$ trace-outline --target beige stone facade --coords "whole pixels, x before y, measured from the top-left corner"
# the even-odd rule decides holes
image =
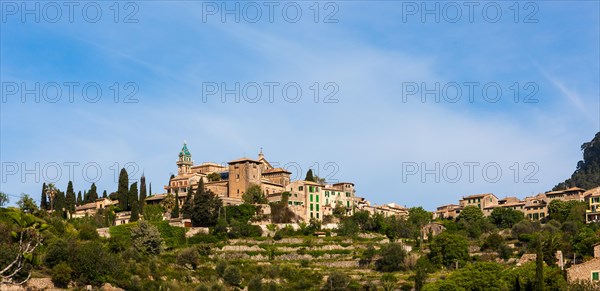
[[[109,207],[109,206],[118,204],[117,200],[114,201],[108,198],[101,198],[93,202],[87,203],[76,207],[76,211],[72,214],[72,218],[77,218],[95,215],[99,209],[103,209]]]
[[[463,199],[459,200],[459,205],[463,207],[463,208],[469,206],[473,206],[477,207],[483,211],[486,207],[494,205],[498,205],[498,199],[494,194],[490,193],[485,193],[487,194],[477,194],[463,197]]]
[[[522,200],[516,197],[509,197],[498,199],[495,195],[491,193],[466,196],[459,200],[459,205],[451,204],[438,207],[433,216],[434,219],[451,219],[456,218],[462,209],[467,206],[474,206],[480,208],[483,212],[485,216],[489,216],[495,208],[501,207],[521,211],[527,219],[535,221],[545,219],[548,215],[548,206],[552,200],[571,201],[584,201],[588,203],[588,210],[586,214],[586,218],[588,222],[595,221],[600,221],[600,187],[587,191],[580,188],[575,187],[564,190],[556,191],[551,191],[533,196],[529,196]]]
[[[436,211],[433,214],[433,219],[453,219],[457,217],[460,212],[463,208],[462,206],[455,204],[447,204],[449,205],[444,205],[437,207]]]
[[[262,151],[258,154],[258,159],[253,159],[245,157],[228,162],[227,166],[221,165],[216,163],[208,162],[197,165],[193,165],[192,156],[185,143],[176,162],[178,169],[178,174],[169,181],[169,184],[164,187],[166,193],[171,193],[173,196],[177,190],[181,202],[185,200],[181,197],[187,196],[187,191],[195,191],[200,179],[202,179],[206,188],[220,197],[225,204],[233,205],[242,203],[243,195],[250,186],[254,185],[258,185],[266,195],[283,192],[285,188],[290,182],[290,172],[280,168],[273,168],[270,163],[266,160]],[[158,196],[151,201],[158,201],[162,196]]]
[[[594,247],[594,258],[585,262],[581,264],[574,265],[566,270],[567,272],[567,279],[569,282],[584,281],[589,281],[593,282],[600,283],[600,244],[596,244]]]

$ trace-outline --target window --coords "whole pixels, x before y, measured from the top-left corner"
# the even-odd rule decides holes
[[[310,202],[313,202],[313,194],[310,194]]]
[[[600,279],[600,273],[599,271],[595,271],[593,272],[592,273],[592,281],[599,281]]]
[[[299,186],[298,190],[301,191],[303,191],[303,186]]]
[[[312,193],[314,192],[314,187],[313,186],[309,186],[309,192]]]
[[[316,217],[318,220],[319,216],[319,213],[316,213]]]
[[[316,202],[319,202],[319,195],[316,195]]]
[[[319,204],[316,204],[316,211],[319,211]]]
[[[313,205],[311,202],[310,207],[310,211],[313,211]]]

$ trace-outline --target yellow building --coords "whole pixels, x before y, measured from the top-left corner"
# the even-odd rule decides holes
[[[600,222],[600,186],[592,189],[585,192],[584,194],[585,200],[588,204],[588,208],[586,211],[586,223]]]

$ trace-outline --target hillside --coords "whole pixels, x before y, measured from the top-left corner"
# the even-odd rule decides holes
[[[581,149],[583,153],[583,159],[577,163],[576,169],[569,179],[556,185],[552,190],[563,190],[572,187],[579,187],[585,189],[591,189],[600,186],[600,132],[598,132],[593,139],[589,142],[582,144]]]

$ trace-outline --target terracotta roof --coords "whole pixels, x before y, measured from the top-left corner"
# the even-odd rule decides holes
[[[250,158],[244,157],[228,162],[228,164],[232,164],[245,162],[260,163],[259,161]]]
[[[197,165],[192,166],[191,168],[196,168],[206,166],[210,166],[221,167],[225,168],[226,166],[212,162],[204,162],[204,163]]]
[[[76,207],[76,211],[83,210],[94,209],[96,208],[96,204],[95,202],[91,202],[91,203],[84,204]]]
[[[264,171],[263,174],[279,173],[282,172],[291,174],[292,173],[282,168],[272,168],[274,169],[269,169]]]
[[[567,192],[578,191],[585,191],[585,189],[580,188],[576,187],[572,187],[565,190],[561,190],[553,191],[546,192],[546,195],[551,194],[551,195],[555,194],[559,194]]]
[[[349,182],[337,182],[339,183],[334,183],[333,185],[348,184],[350,184],[354,186],[356,184]]]
[[[490,193],[487,193],[483,194],[477,194],[466,196],[463,197],[463,199],[477,198],[484,197],[489,195],[493,195],[494,197],[494,194]]]
[[[600,196],[600,187],[596,187],[596,188],[591,189],[585,192],[584,191],[584,196],[586,197],[590,196],[588,197],[594,196],[592,197]]]
[[[145,200],[148,201],[161,200],[169,194],[165,193],[162,193],[164,194],[156,194],[152,196],[146,198]]]

